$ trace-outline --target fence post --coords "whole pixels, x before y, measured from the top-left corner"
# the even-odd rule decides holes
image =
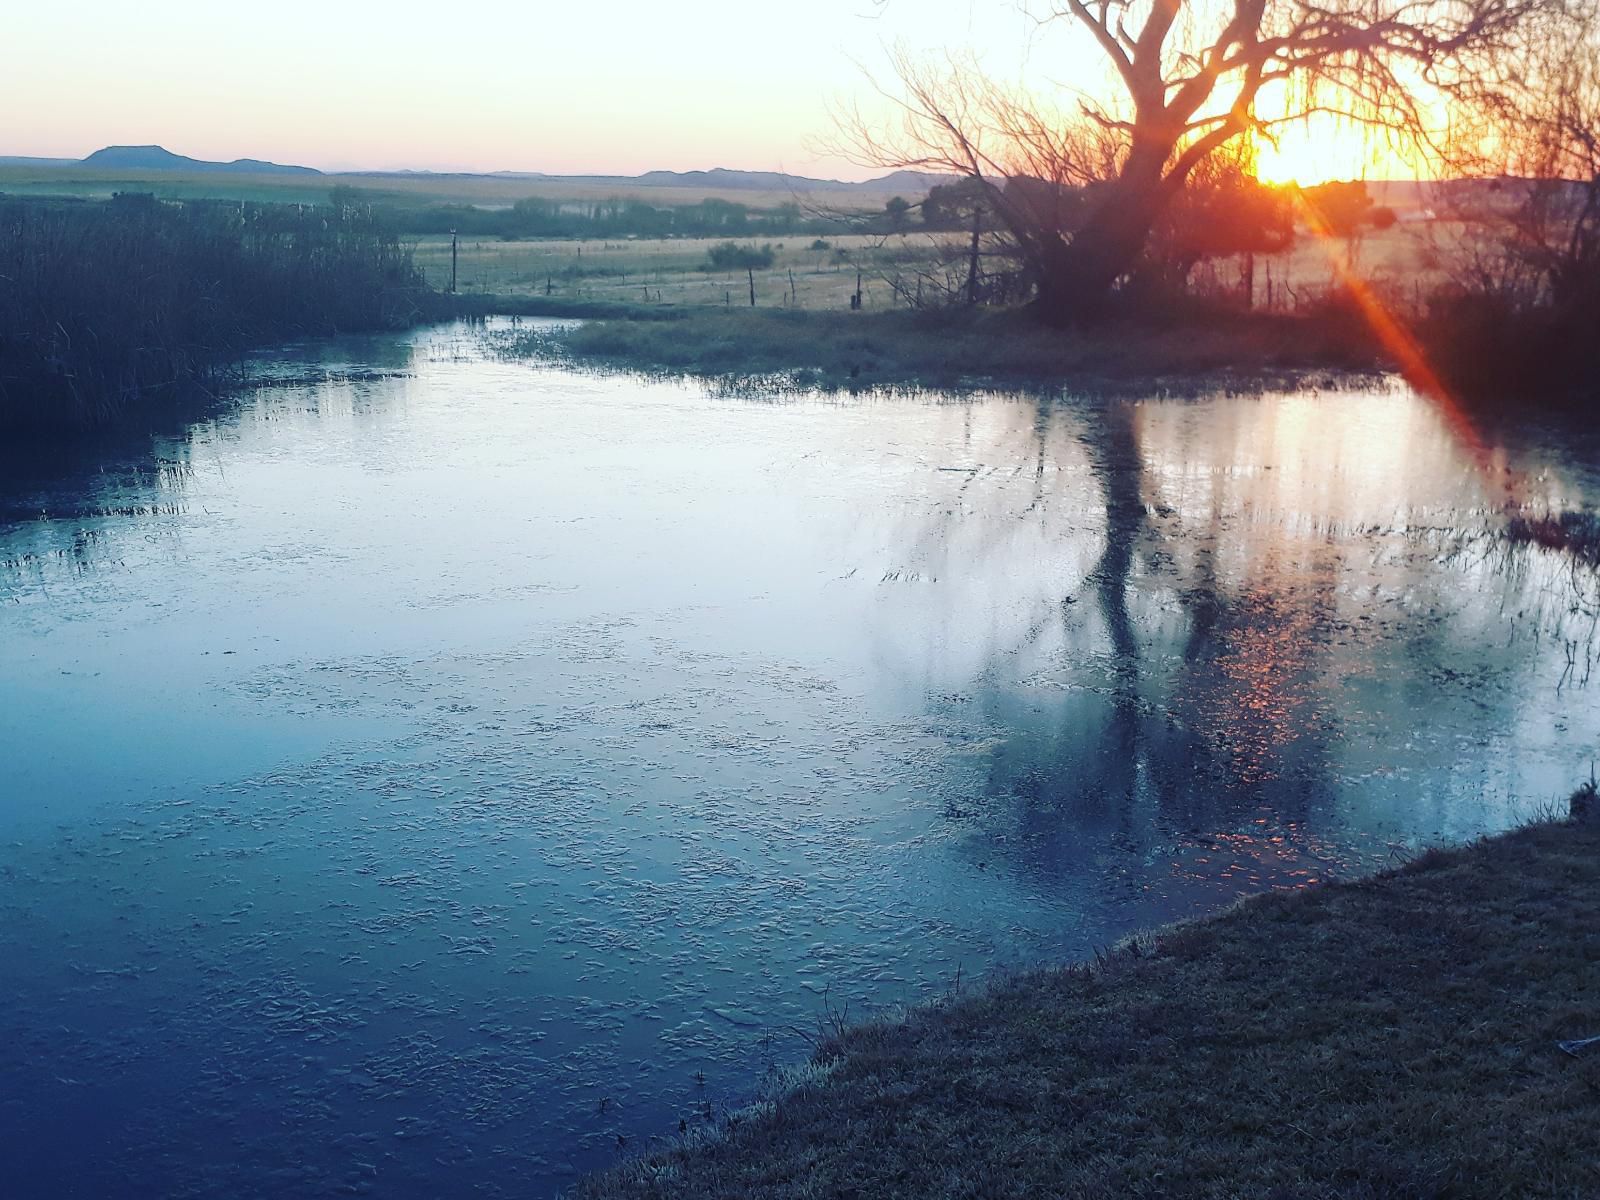
[[[971,238],[967,299],[968,306],[977,304],[978,294],[981,225],[981,207],[974,205],[973,226]]]

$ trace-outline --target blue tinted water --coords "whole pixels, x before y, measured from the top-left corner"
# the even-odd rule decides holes
[[[452,328],[294,348],[262,360],[263,385],[225,415],[121,453],[18,463],[0,494],[0,1193],[23,1196],[542,1195],[746,1096],[767,1064],[803,1058],[819,1017],[942,995],[956,977],[1090,952],[1133,930],[1216,908],[1242,893],[1367,872],[1420,844],[1501,829],[1566,794],[1587,771],[1600,724],[1587,690],[1598,602],[1594,578],[1551,551],[1507,548],[1496,535],[1505,505],[1574,507],[1597,500],[1594,445],[1522,428],[1477,436],[1405,388],[1106,402],[1059,396],[729,398],[695,385],[497,361],[476,331]]]

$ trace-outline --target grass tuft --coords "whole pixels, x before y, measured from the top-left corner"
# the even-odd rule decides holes
[[[1567,510],[1559,513],[1532,517],[1520,515],[1512,517],[1507,523],[1506,536],[1514,543],[1533,544],[1566,552],[1587,563],[1600,564],[1600,512]]]

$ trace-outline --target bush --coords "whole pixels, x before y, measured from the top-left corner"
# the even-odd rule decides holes
[[[775,257],[773,248],[769,242],[758,249],[754,245],[743,246],[731,241],[725,241],[711,248],[708,252],[709,269],[720,270],[743,270],[764,269],[772,266]]]

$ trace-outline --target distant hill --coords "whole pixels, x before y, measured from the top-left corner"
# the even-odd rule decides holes
[[[858,183],[796,176],[776,172],[717,169],[681,172],[659,170],[647,172],[634,178],[619,181],[640,185],[721,189],[726,190],[793,190],[799,192],[834,191],[865,191],[906,190],[921,193],[933,185],[947,181],[945,176],[913,171],[899,171],[883,177]]]
[[[192,172],[218,172],[264,174],[321,175],[320,171],[309,167],[279,164],[246,158],[223,162],[201,160],[173,153],[158,145],[141,146],[109,146],[90,154],[78,164],[83,166],[124,170],[156,171],[169,170]]]
[[[877,210],[893,195],[916,203],[935,185],[951,182],[952,176],[905,169],[860,182],[799,176],[780,171],[750,171],[722,168],[688,171],[655,170],[639,175],[570,175],[533,171],[464,172],[421,170],[324,170],[247,158],[224,162],[193,158],[153,145],[110,145],[81,159],[54,159],[20,155],[0,158],[0,189],[8,193],[103,198],[139,179],[136,190],[153,190],[171,199],[216,198],[319,203],[331,186],[346,185],[382,194],[385,202],[420,208],[452,204],[487,209],[508,208],[520,200],[537,196],[562,200],[626,198],[657,206],[682,206],[713,196],[760,208],[796,201],[824,209]]]
[[[951,175],[912,170],[900,170],[856,186],[877,191],[887,190],[898,191],[903,190],[919,194],[937,186],[954,182],[960,177]]]
[[[921,195],[934,185],[951,181],[951,176],[907,170],[898,171],[879,178],[858,182],[813,178],[768,171],[750,171],[716,168],[708,170],[685,171],[654,170],[633,176],[611,175],[556,175],[533,171],[498,171],[479,174],[420,170],[356,171],[337,174],[366,178],[411,177],[458,179],[535,180],[549,182],[618,187],[654,187],[708,191],[884,193],[902,191]]]

